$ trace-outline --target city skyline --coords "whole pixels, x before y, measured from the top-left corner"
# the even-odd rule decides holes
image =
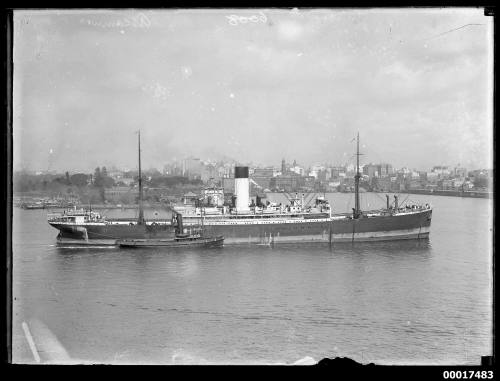
[[[386,161],[377,162],[360,163],[359,167],[361,173],[365,167],[385,165],[389,165],[394,172],[407,170],[421,172],[430,172],[441,168],[453,171],[457,169],[466,170],[469,172],[478,171],[492,171],[492,167],[483,167],[479,168],[473,167],[466,167],[458,163],[454,165],[439,164],[435,164],[425,168],[412,167],[405,165],[398,167]],[[114,172],[137,172],[139,167],[122,167],[112,164],[101,165],[94,168],[89,167],[85,169],[79,168],[67,168],[45,170],[41,168],[23,168],[15,170],[14,173],[43,173],[62,174],[66,172],[73,173],[92,173],[98,168],[105,168],[109,171]],[[203,166],[215,165],[224,166],[228,166],[232,168],[236,166],[247,166],[252,169],[274,169],[280,174],[283,161],[278,164],[253,163],[251,162],[243,163],[232,160],[228,162],[221,160],[214,160],[199,158],[193,158],[200,161]],[[329,169],[333,169],[342,168],[349,171],[356,166],[355,162],[339,163],[315,163],[305,166],[298,162],[293,166],[294,161],[285,161],[287,170],[293,172],[293,168],[300,168],[306,171],[312,171],[318,168]],[[157,165],[153,165],[146,167],[142,166],[142,171],[145,172],[157,171],[164,174],[166,167],[173,168],[174,164],[182,166],[188,160],[193,160],[192,156],[187,158],[173,160]],[[190,172],[186,168],[185,173]]]
[[[137,168],[136,130],[141,129],[144,168],[160,168],[174,157],[230,157],[239,162],[256,162],[279,166],[283,156],[307,166],[322,163],[345,163],[354,153],[353,136],[360,131],[364,163],[389,162],[396,167],[431,168],[435,165],[462,166],[469,168],[492,168],[492,19],[484,16],[482,9],[356,10],[284,10],[268,9],[228,10],[135,11],[16,11],[14,19],[14,169],[63,170],[69,167],[90,171],[100,165]]]

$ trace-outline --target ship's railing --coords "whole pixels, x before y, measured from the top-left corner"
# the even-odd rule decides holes
[[[416,211],[427,210],[432,208],[430,204],[426,203],[428,204],[416,204],[401,206],[398,209],[398,211],[405,211],[409,212],[412,211]]]
[[[366,217],[386,216],[395,214],[399,215],[404,214],[409,214],[420,213],[423,211],[430,210],[432,209],[431,205],[427,204],[425,205],[416,205],[412,208],[401,207],[396,210],[395,208],[389,209],[363,210],[362,215]],[[352,218],[353,214],[349,212],[345,213],[336,213],[332,214],[332,219]]]
[[[50,221],[69,221],[70,218],[83,217],[85,222],[100,222],[106,219],[100,213],[81,209],[81,210],[70,209],[62,212],[51,212],[47,213],[47,219]]]
[[[58,220],[63,216],[62,213],[47,213],[47,217],[48,221]]]

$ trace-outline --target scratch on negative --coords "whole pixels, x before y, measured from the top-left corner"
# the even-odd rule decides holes
[[[445,32],[439,34],[435,36],[425,39],[423,40],[428,40],[432,39],[437,38],[448,33],[450,33],[457,30],[464,28],[468,26],[483,26],[486,24],[480,24],[468,23],[470,24],[466,24],[457,28],[452,29]]]

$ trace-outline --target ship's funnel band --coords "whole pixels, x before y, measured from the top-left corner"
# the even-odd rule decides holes
[[[235,179],[240,178],[248,178],[249,176],[249,168],[247,167],[240,167],[236,166],[235,169]]]

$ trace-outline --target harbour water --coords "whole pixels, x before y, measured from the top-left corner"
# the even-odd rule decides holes
[[[72,358],[94,363],[137,364],[291,364],[304,358],[349,357],[361,363],[394,364],[480,364],[480,357],[492,354],[492,200],[441,196],[411,195],[412,200],[431,203],[434,208],[430,239],[421,241],[384,242],[328,245],[246,246],[204,250],[183,249],[173,252],[156,249],[121,250],[116,248],[63,249],[56,247],[56,231],[46,223],[47,210],[13,210],[13,361],[17,363],[35,363],[22,322],[28,327],[43,325]],[[335,212],[347,212],[354,205],[353,194],[327,194]],[[385,195],[362,193],[362,209],[384,207]],[[283,195],[273,194],[269,198],[284,202]]]

